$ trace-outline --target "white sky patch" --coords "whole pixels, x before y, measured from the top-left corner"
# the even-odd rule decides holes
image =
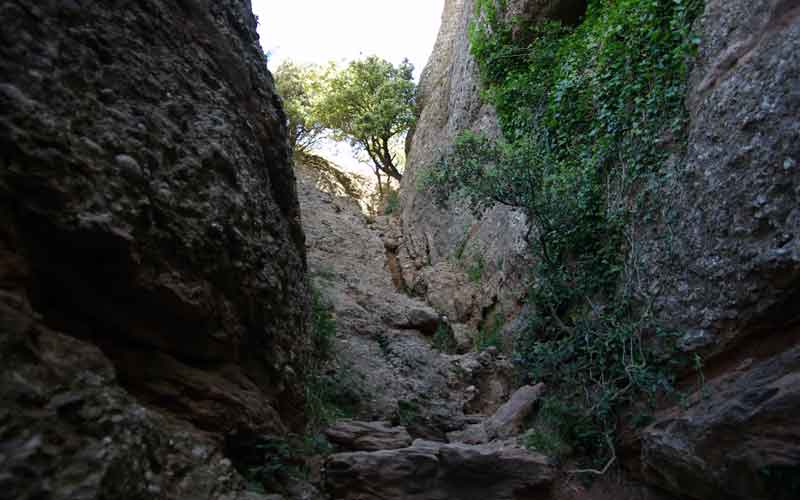
[[[414,74],[417,80],[434,45],[440,23],[444,0],[252,0],[252,7],[259,20],[259,33],[262,47],[269,55],[269,68],[273,69],[286,59],[310,63],[325,63],[332,60],[342,63],[371,55],[377,55],[395,64],[407,57],[415,67]],[[363,171],[347,145],[341,145],[337,148],[327,146],[321,154],[345,166]]]

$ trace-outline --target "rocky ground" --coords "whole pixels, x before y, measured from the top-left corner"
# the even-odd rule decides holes
[[[542,384],[514,389],[512,362],[493,346],[479,352],[470,343],[476,332],[472,326],[449,322],[446,317],[406,291],[396,260],[401,240],[399,222],[394,216],[366,216],[357,202],[340,188],[321,181],[307,165],[298,165],[298,192],[305,231],[310,277],[325,302],[334,312],[337,326],[332,359],[326,371],[332,382],[330,398],[343,414],[323,431],[336,450],[324,460],[317,486],[334,500],[409,499],[517,499],[550,498],[575,500],[617,498],[662,499],[651,491],[608,478],[588,489],[549,458],[524,448],[521,434],[537,409],[536,403],[546,389]],[[436,330],[449,332],[450,349],[441,350]],[[307,494],[301,498],[324,498]]]
[[[314,176],[298,175],[298,193],[307,240],[309,269],[314,285],[335,313],[337,331],[334,343],[334,357],[328,371],[337,392],[333,397],[348,415],[325,431],[340,452],[329,457],[326,464],[326,489],[337,499],[393,498],[519,498],[523,491],[533,492],[550,483],[555,475],[549,458],[523,449],[516,438],[543,387],[524,387],[512,395],[512,365],[496,348],[451,355],[434,346],[434,336],[463,327],[447,323],[447,319],[423,302],[406,294],[392,269],[391,261],[400,239],[398,221],[391,216],[370,217],[363,214],[355,200],[322,191]]]

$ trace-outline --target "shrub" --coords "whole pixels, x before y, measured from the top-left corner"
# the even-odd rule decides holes
[[[391,215],[397,212],[399,208],[400,202],[399,195],[399,191],[391,188],[387,183],[386,189],[388,190],[385,196],[383,209],[384,215]]]
[[[481,351],[493,347],[498,349],[502,349],[502,341],[500,335],[503,325],[503,316],[498,312],[485,319],[478,331],[474,341],[474,347],[476,351]]]

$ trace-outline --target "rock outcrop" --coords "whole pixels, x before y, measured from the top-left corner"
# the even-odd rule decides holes
[[[324,432],[337,451],[324,462],[325,490],[337,500],[382,498],[391,499],[498,498],[531,499],[551,485],[555,472],[549,460],[518,445],[524,419],[531,413],[544,386],[525,386],[511,396],[512,366],[496,348],[456,355],[447,353],[436,346],[436,333],[444,324],[436,311],[419,300],[403,294],[392,280],[389,253],[399,238],[397,221],[389,217],[366,217],[350,197],[334,195],[341,191],[337,188],[319,191],[317,177],[299,168],[298,190],[307,236],[309,268],[316,288],[335,313],[336,327],[332,361],[326,376],[333,403],[360,419],[343,419],[331,424]],[[479,427],[484,438],[474,444],[465,443],[461,433]]]
[[[0,2],[0,356],[4,362],[0,382],[0,498],[236,498],[243,482],[226,457],[223,437],[281,433],[302,426],[301,360],[310,346],[304,332],[307,313],[304,242],[282,110],[259,45],[248,0],[199,1],[156,0],[108,5],[96,2]]]
[[[448,444],[418,440],[411,447],[395,450],[335,454],[327,461],[327,484],[335,498],[345,500],[401,499],[414,500],[443,500],[450,499],[471,500],[511,500],[541,498],[555,478],[555,469],[547,458],[516,446],[497,443],[489,445]]]
[[[525,238],[527,227],[524,215],[520,212],[501,207],[492,208],[478,217],[465,206],[457,204],[447,207],[439,207],[431,195],[417,190],[418,173],[437,161],[459,133],[465,130],[481,131],[491,136],[499,135],[494,110],[480,100],[480,86],[476,63],[469,53],[468,26],[474,12],[475,0],[447,0],[442,18],[442,25],[431,57],[421,76],[418,92],[419,119],[408,143],[408,161],[401,188],[403,243],[399,253],[405,279],[412,292],[425,298],[454,322],[470,324],[475,329],[493,312],[509,318],[519,311],[527,288],[527,273],[530,263]],[[468,269],[474,269],[469,278],[467,274]]]

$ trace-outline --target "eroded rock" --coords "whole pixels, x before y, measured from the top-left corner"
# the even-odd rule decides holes
[[[492,445],[474,446],[463,444],[447,444],[418,440],[411,447],[387,451],[346,453],[331,455],[326,466],[326,483],[334,498],[340,500],[402,499],[413,500],[441,500],[457,498],[463,500],[517,500],[536,497],[548,488],[554,477],[554,469],[546,457],[512,445],[496,443]]]
[[[224,453],[222,436],[234,432],[256,435],[302,428],[303,391],[299,384],[300,360],[311,347],[304,327],[308,310],[304,243],[282,109],[258,43],[255,19],[246,0],[180,1],[125,2],[113,8],[102,2],[0,1],[0,297],[3,301],[0,356],[3,360],[0,431],[0,495],[4,498],[97,499],[238,498],[244,483]]]
[[[483,319],[484,311],[494,309],[505,317],[513,316],[524,299],[527,288],[528,272],[532,263],[526,241],[527,223],[522,212],[494,206],[477,217],[467,206],[455,203],[441,208],[430,193],[417,190],[417,179],[421,171],[433,165],[450,146],[457,135],[466,130],[480,131],[494,137],[499,134],[496,115],[492,107],[481,100],[477,66],[469,50],[468,27],[475,8],[475,0],[446,0],[440,31],[431,56],[421,76],[418,90],[419,116],[415,129],[409,138],[409,153],[401,191],[401,214],[403,226],[403,242],[398,251],[398,257],[408,288],[425,299],[454,323],[464,323],[476,330]],[[467,270],[477,267],[482,270],[468,277]]]
[[[393,426],[388,422],[363,422],[352,420],[339,420],[324,432],[330,441],[345,450],[356,451],[373,451],[385,449],[387,450],[407,447],[412,444],[412,439],[404,427],[398,426]]]
[[[788,499],[796,496],[800,469],[800,430],[797,425],[800,414],[800,346],[781,355],[762,361],[749,360],[731,372],[707,384],[690,402],[685,411],[676,409],[659,415],[657,421],[647,428],[643,435],[642,453],[643,469],[649,481],[663,488],[697,499]]]

